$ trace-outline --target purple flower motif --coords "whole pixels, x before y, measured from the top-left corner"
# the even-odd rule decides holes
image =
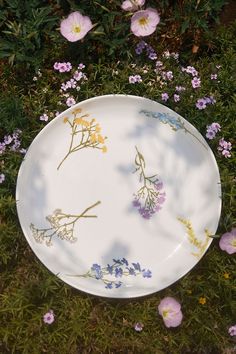
[[[174,94],[174,102],[176,102],[176,103],[180,101],[180,95],[176,94]]]
[[[193,88],[197,88],[201,86],[201,82],[200,78],[196,77],[195,77],[191,80],[192,86]]]
[[[176,301],[173,297],[167,297],[163,299],[162,299],[159,305],[158,306],[158,311],[161,316],[162,316],[165,326],[169,328],[170,327],[176,327],[180,325],[182,321],[183,317],[183,316],[180,303]]]
[[[151,271],[147,269],[148,270],[143,269],[142,272],[142,276],[145,278],[151,278],[152,276],[152,272]]]
[[[113,272],[113,266],[112,266],[108,264],[107,266],[107,270],[109,274],[112,274]]]
[[[112,282],[108,282],[105,287],[107,289],[112,289],[113,287],[113,286]]]
[[[155,9],[149,8],[145,9],[147,10],[142,10],[138,11],[132,16],[131,21],[131,30],[134,34],[135,35],[139,37],[144,36],[148,36],[152,34],[156,29],[156,27],[160,21],[160,18],[158,13]]]
[[[141,205],[140,201],[136,199],[134,199],[132,203],[134,207],[139,208]]]
[[[97,280],[102,278],[103,276],[101,266],[97,264],[93,264],[91,268],[91,270],[93,274]]]
[[[124,11],[128,11],[132,12],[137,11],[139,7],[143,6],[145,4],[145,0],[135,0],[129,1],[131,0],[126,0],[122,3],[121,7]]]
[[[76,102],[73,97],[68,97],[66,101],[66,105],[69,107],[73,106]]]
[[[5,180],[5,176],[2,172],[0,175],[0,184],[4,182]]]
[[[49,310],[49,312],[48,312],[43,316],[43,320],[45,324],[52,324],[54,322],[55,318],[53,310]]]
[[[116,278],[121,277],[122,277],[123,273],[123,271],[121,267],[117,268],[115,270],[115,276]]]
[[[206,108],[206,102],[204,98],[199,98],[201,99],[198,99],[196,103],[196,107],[200,110],[202,110]]]
[[[141,332],[143,329],[144,325],[142,323],[138,322],[136,324],[135,322],[134,328],[136,332]]]
[[[73,42],[80,40],[85,37],[86,34],[91,30],[93,26],[91,21],[89,17],[85,16],[84,16],[78,11],[71,13],[68,17],[61,22],[60,29],[61,34],[65,37],[68,41]]]
[[[158,182],[154,184],[155,189],[158,191],[162,189],[163,187],[163,182]]]
[[[228,330],[228,334],[229,332],[230,336],[236,336],[236,325],[233,326],[231,326]]]
[[[168,93],[162,93],[161,95],[161,99],[166,102],[169,98],[169,97]]]
[[[119,282],[115,282],[115,288],[118,288],[122,286],[122,282],[120,280]]]
[[[48,121],[49,118],[47,114],[46,115],[45,113],[38,118],[42,121]]]
[[[233,254],[236,253],[236,228],[233,228],[231,231],[226,233],[222,235],[219,242],[219,247],[222,248],[220,249],[225,251],[229,254]]]
[[[132,263],[133,266],[135,270],[140,271],[141,271],[141,267],[139,263],[138,262],[136,263]]]

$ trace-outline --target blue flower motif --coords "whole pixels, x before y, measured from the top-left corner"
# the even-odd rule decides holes
[[[142,272],[142,276],[145,278],[151,278],[152,276],[152,272],[151,271],[147,269],[148,270],[143,269]]]
[[[113,287],[113,286],[112,282],[110,282],[106,284],[105,288],[110,289],[114,288]]]
[[[122,265],[122,261],[118,259],[113,259],[114,263],[117,264]]]
[[[133,266],[135,270],[140,271],[141,271],[141,268],[139,263],[138,262],[136,263],[132,263]]]
[[[133,275],[136,276],[135,269],[131,267],[127,267],[128,271],[129,271],[129,275]]]
[[[140,113],[144,113],[147,117],[150,117],[158,119],[161,122],[165,124],[169,124],[172,129],[177,130],[181,129],[185,129],[184,123],[179,119],[172,116],[167,113],[156,112],[152,112],[145,110],[141,110]]]
[[[93,272],[95,277],[97,280],[102,278],[103,276],[102,270],[100,265],[96,264],[93,264],[91,268],[92,272]]]
[[[113,273],[113,266],[108,264],[106,270],[107,268],[108,273],[111,274]]]
[[[120,267],[118,268],[116,268],[115,271],[115,276],[116,278],[121,277],[122,277],[123,273],[123,269]]]
[[[119,282],[115,283],[115,288],[117,288],[121,287],[122,283],[120,280]]]
[[[128,266],[128,261],[123,257],[121,261],[121,262],[127,266]]]

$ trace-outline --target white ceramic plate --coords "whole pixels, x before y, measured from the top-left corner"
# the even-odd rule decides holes
[[[86,100],[65,111],[47,125],[33,141],[20,168],[16,189],[17,209],[20,222],[25,236],[33,251],[45,266],[65,282],[78,289],[93,294],[106,297],[128,298],[146,295],[167,287],[179,279],[195,266],[210,245],[212,239],[208,236],[214,234],[217,228],[221,209],[221,193],[219,172],[213,153],[204,139],[194,127],[178,114],[158,103],[142,97],[119,95],[107,95]]]

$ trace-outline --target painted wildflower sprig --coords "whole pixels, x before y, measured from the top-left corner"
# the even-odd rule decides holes
[[[161,123],[169,125],[172,130],[176,132],[176,131],[180,130],[184,130],[184,132],[189,134],[195,138],[206,150],[207,148],[207,146],[196,136],[188,129],[186,127],[184,123],[181,119],[180,117],[176,117],[172,116],[168,113],[158,112],[154,112],[145,110],[141,110],[140,113],[142,113],[146,115],[147,117],[152,118],[158,119]]]
[[[180,217],[176,218],[186,227],[186,231],[188,236],[188,239],[191,244],[197,248],[198,252],[192,252],[191,254],[196,257],[199,258],[201,257],[204,252],[205,251],[210,239],[211,235],[211,234],[208,229],[206,229],[204,230],[205,236],[205,240],[203,241],[199,241],[195,234],[194,230],[190,221]]]
[[[63,213],[59,208],[55,210],[52,215],[47,215],[46,220],[50,223],[50,227],[46,228],[36,228],[31,222],[30,226],[33,236],[36,242],[41,243],[45,242],[47,246],[52,246],[52,238],[56,236],[62,240],[65,240],[70,242],[74,242],[78,239],[74,235],[74,229],[75,225],[79,219],[84,218],[96,218],[96,215],[87,214],[90,210],[102,202],[99,201],[85,209],[81,214],[77,215]]]
[[[104,284],[106,289],[118,288],[122,286],[124,282],[117,280],[123,277],[136,276],[141,276],[144,278],[152,278],[152,272],[148,269],[143,269],[139,263],[131,263],[130,265],[126,258],[121,259],[113,259],[113,263],[103,267],[98,264],[93,264],[91,268],[85,274],[79,275],[69,275],[69,276],[85,278],[90,278],[102,281]]]
[[[100,125],[97,123],[95,119],[87,120],[90,114],[85,114],[78,116],[83,110],[79,108],[72,111],[73,117],[72,121],[67,117],[64,118],[64,123],[69,125],[71,129],[71,139],[68,152],[67,153],[59,164],[56,170],[58,170],[69,155],[75,152],[85,148],[89,148],[98,149],[105,153],[107,151],[107,147],[104,144],[107,137],[103,137],[100,133],[101,129]]]
[[[143,218],[148,219],[156,212],[161,211],[161,205],[164,203],[166,194],[160,190],[163,188],[163,183],[158,180],[157,175],[147,176],[145,170],[146,165],[145,160],[143,156],[135,146],[137,153],[135,159],[136,170],[134,172],[139,172],[139,182],[142,183],[142,187],[134,195],[133,206],[138,209],[139,213]]]

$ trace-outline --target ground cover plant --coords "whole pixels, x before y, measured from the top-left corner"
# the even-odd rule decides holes
[[[138,1],[124,4],[120,1],[87,1],[82,4],[72,1],[34,1],[2,0],[0,4],[0,24],[2,40],[0,47],[0,79],[2,90],[0,101],[0,279],[0,353],[56,353],[158,353],[194,353],[201,354],[236,353],[236,292],[235,269],[236,234],[236,181],[235,166],[236,96],[235,92],[236,68],[236,22],[227,28],[214,24],[224,1],[160,1],[157,6],[156,1]],[[222,212],[217,233],[208,251],[194,269],[171,287],[145,298],[119,301],[99,298],[79,292],[62,282],[42,265],[30,249],[21,231],[16,212],[15,189],[18,170],[30,143],[45,125],[65,109],[87,98],[110,93],[129,94],[147,97],[166,105],[180,114],[195,126],[205,137],[213,151],[220,169],[222,188]],[[60,34],[60,23],[77,10],[81,14],[75,18],[82,27],[85,15],[91,20],[92,26],[87,19],[82,38],[76,38],[80,31],[75,31],[73,38],[68,38],[66,21],[64,30]],[[154,21],[147,36],[139,35],[140,28],[135,26],[138,11],[144,11],[153,7]],[[131,30],[132,16],[134,25]]]

